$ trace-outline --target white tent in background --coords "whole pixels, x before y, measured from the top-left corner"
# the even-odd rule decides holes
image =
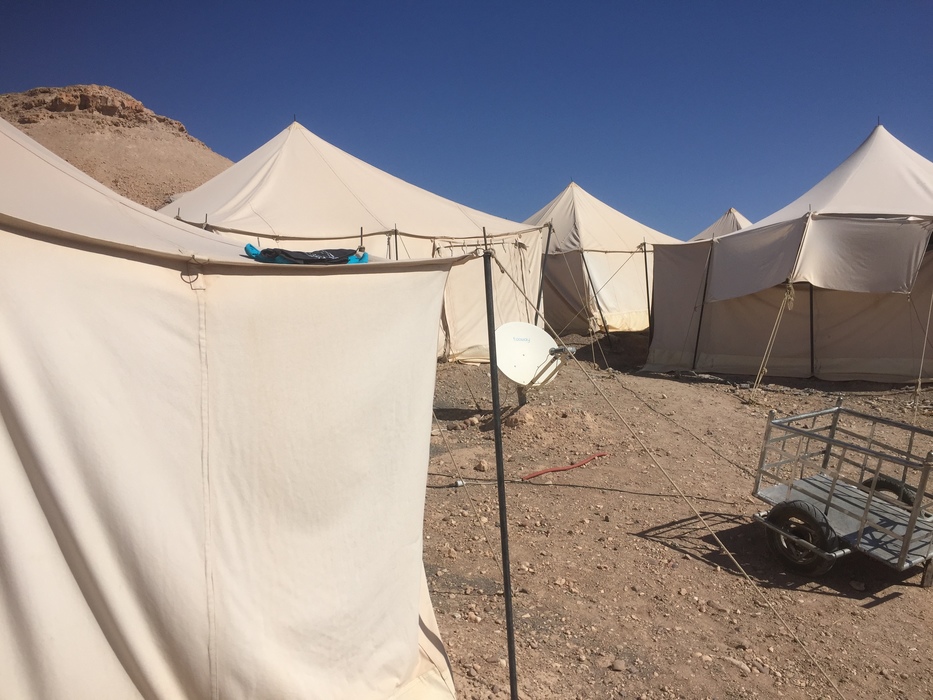
[[[119,197],[0,120],[0,578],[0,676],[4,697],[39,700],[255,698],[450,699],[455,694],[429,599],[422,561],[422,520],[430,437],[437,327],[448,268],[458,260],[325,267],[265,265],[243,258],[241,242],[189,227]]]
[[[933,221],[933,164],[903,144],[879,125],[851,156],[800,198],[751,227],[716,239],[655,248],[655,285],[653,334],[646,370],[687,370],[756,375],[763,363],[772,375],[907,382],[931,374],[933,359],[928,332],[933,285],[933,260],[928,250]]]
[[[701,232],[689,240],[691,241],[706,240],[719,237],[734,232],[752,225],[749,220],[734,208],[730,208],[716,221]]]
[[[553,225],[553,230],[548,239],[544,270],[544,313],[548,323],[558,335],[571,333],[586,334],[596,331],[635,331],[647,328],[652,267],[652,246],[659,243],[675,243],[675,239],[639,223],[592,196],[572,181],[559,195],[524,223],[533,226]]]
[[[396,259],[442,258],[469,254],[483,245],[484,229],[498,261],[507,271],[511,280],[494,265],[495,322],[534,321],[540,278],[541,230],[466,207],[410,184],[345,153],[295,122],[261,147],[198,188],[175,199],[161,211],[193,224],[238,235],[260,248],[311,250],[336,247],[355,248],[362,242],[371,254]],[[438,354],[449,359],[488,361],[487,334],[482,261],[478,260],[452,270],[445,296],[443,325]]]

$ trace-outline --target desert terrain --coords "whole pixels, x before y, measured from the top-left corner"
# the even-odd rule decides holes
[[[841,398],[845,407],[931,428],[929,395],[904,386],[771,379],[752,392],[747,377],[641,375],[648,339],[641,332],[600,339],[565,338],[579,349],[576,361],[565,364],[552,383],[533,390],[527,404],[519,409],[514,385],[502,377],[503,439],[519,691],[522,698],[544,700],[555,698],[790,698],[933,698],[933,647],[924,624],[933,612],[933,590],[920,587],[921,569],[899,572],[858,552],[843,558],[818,579],[786,572],[767,546],[764,527],[750,518],[768,506],[751,495],[768,411],[784,416],[831,407]],[[489,375],[486,366],[438,365],[436,413],[425,520],[425,564],[442,635],[448,647],[460,696],[469,700],[508,697],[509,688]],[[574,464],[599,453],[606,454],[580,467],[521,481],[537,470]]]
[[[147,207],[158,209],[170,201],[172,196],[191,190],[229,167],[231,161],[213,151],[190,134],[181,122],[156,114],[130,95],[110,87],[95,85],[76,85],[56,88],[42,87],[23,92],[0,95],[0,116],[60,157],[120,194]]]
[[[854,553],[817,579],[787,573],[766,546],[763,527],[750,518],[766,506],[752,496],[753,478],[768,411],[791,415],[836,404],[932,428],[930,393],[903,386],[769,379],[755,392],[746,377],[641,375],[647,349],[646,332],[598,338],[570,337],[563,340],[580,350],[551,383],[531,391],[528,403],[519,409],[515,387],[502,377],[503,437],[519,692],[524,700],[637,698],[666,699],[788,698],[909,699],[933,697],[933,649],[924,623],[933,615],[933,590],[921,588],[919,569],[901,573]],[[447,646],[459,696],[466,700],[507,698],[509,691],[489,366],[439,364],[424,524],[424,563],[441,632]],[[126,93],[94,85],[39,89],[0,97],[0,115],[109,187],[149,207],[159,207],[174,194],[194,188],[231,164],[191,136],[180,122],[156,115]],[[581,467],[521,480],[533,471],[575,464],[601,454]]]

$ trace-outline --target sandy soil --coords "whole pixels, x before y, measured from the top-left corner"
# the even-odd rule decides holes
[[[519,689],[521,698],[933,698],[933,649],[924,626],[933,613],[933,590],[920,587],[921,569],[899,572],[858,553],[844,558],[819,579],[788,573],[767,546],[763,527],[750,518],[767,507],[752,495],[754,474],[769,409],[785,416],[833,406],[840,396],[847,407],[933,428],[927,392],[923,393],[915,416],[912,387],[774,379],[753,393],[744,378],[639,376],[647,343],[645,334],[624,334],[595,344],[577,337],[579,362],[568,363],[552,383],[534,390],[527,405],[518,410],[515,386],[502,377],[503,437]],[[444,364],[438,366],[436,417],[425,519],[425,563],[440,627],[449,652],[460,697],[472,700],[509,697],[507,651],[488,367]],[[521,477],[539,469],[572,464],[598,453],[607,453],[581,467],[522,481]],[[735,559],[722,552],[713,532]]]

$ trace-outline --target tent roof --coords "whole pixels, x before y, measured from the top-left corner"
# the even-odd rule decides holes
[[[104,246],[174,258],[195,259],[199,261],[253,263],[243,256],[242,244],[220,235],[195,228],[162,215],[117,194],[46,149],[9,123],[0,118],[0,224],[20,230],[89,241]]]
[[[583,250],[634,251],[641,242],[656,243],[680,243],[677,239],[657,231],[619,212],[590,194],[572,181],[559,195],[525,222],[529,225],[539,226],[551,222],[554,228],[547,253],[558,253],[573,250]]]
[[[275,137],[217,176],[162,208],[162,212],[198,224],[206,221],[213,228],[281,238],[335,238],[396,229],[407,234],[455,238],[482,237],[484,227],[489,235],[515,232],[528,228],[521,224],[472,209],[422,189],[374,167],[328,143],[296,121]]]
[[[841,214],[860,215],[871,214],[927,216],[933,215],[933,163],[909,148],[893,136],[879,124],[864,142],[841,164],[812,188],[796,200],[757,223],[756,227],[798,218],[810,211],[823,214]]]
[[[734,208],[730,208],[717,220],[701,232],[689,240],[694,241],[715,238],[734,232],[752,225],[751,221],[744,216]]]

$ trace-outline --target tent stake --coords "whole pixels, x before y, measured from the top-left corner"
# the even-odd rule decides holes
[[[504,465],[502,443],[502,430],[495,335],[495,327],[491,260],[493,253],[486,245],[484,252],[484,269],[487,323],[490,363],[491,390],[493,405],[496,465],[503,578],[506,620],[510,687],[510,700],[518,700],[518,692],[515,653],[515,638],[510,567]],[[484,227],[484,244],[486,243]]]

